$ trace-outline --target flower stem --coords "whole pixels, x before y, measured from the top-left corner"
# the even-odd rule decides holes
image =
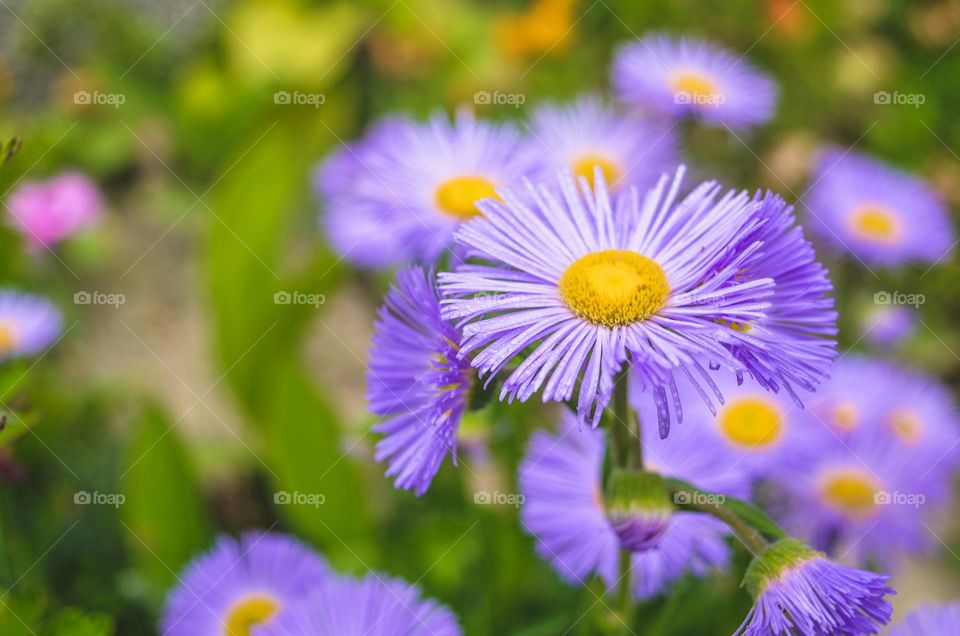
[[[614,394],[612,400],[612,416],[608,422],[608,433],[613,469],[642,469],[642,451],[639,439],[639,419],[629,404],[628,393],[628,368],[624,368],[615,378]],[[628,628],[633,618],[633,603],[631,574],[632,552],[621,548],[619,563],[619,581],[617,591],[617,607],[621,614],[621,619]]]
[[[691,497],[691,495],[700,493],[693,493],[671,485],[670,489],[675,501],[682,501],[681,508],[700,512],[711,515],[721,520],[730,528],[734,535],[754,556],[758,556],[766,550],[770,545],[764,536],[732,510],[725,505],[722,497],[701,501],[697,500],[689,501],[683,501],[683,496]],[[681,497],[677,497],[679,493]]]

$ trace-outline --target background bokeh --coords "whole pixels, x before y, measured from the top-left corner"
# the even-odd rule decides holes
[[[53,250],[29,249],[14,230],[0,226],[0,268],[4,284],[48,294],[65,313],[65,335],[47,356],[0,366],[0,407],[10,415],[0,443],[0,634],[86,635],[154,633],[158,609],[182,566],[221,533],[259,527],[290,532],[312,543],[341,571],[383,570],[417,583],[459,615],[468,634],[593,634],[609,619],[596,590],[567,587],[536,555],[512,505],[478,505],[476,493],[515,493],[516,465],[529,431],[550,416],[540,408],[493,406],[466,421],[460,470],[444,467],[425,498],[394,490],[370,456],[373,439],[363,397],[366,348],[388,277],[353,271],[330,252],[318,224],[310,177],[318,161],[385,113],[421,115],[466,104],[492,119],[519,120],[537,103],[606,89],[612,47],[654,29],[703,36],[741,52],[780,83],[781,97],[775,121],[750,135],[692,126],[683,131],[686,158],[696,169],[738,187],[774,189],[795,203],[805,195],[813,153],[825,142],[873,154],[926,177],[955,209],[960,199],[960,1],[766,0],[639,2],[632,0],[453,1],[449,0],[316,1],[300,0],[0,0],[0,142],[16,136],[23,146],[0,170],[0,201],[20,183],[75,168],[95,178],[105,193],[108,213],[97,227]],[[864,322],[878,290],[923,294],[918,333],[894,354],[957,388],[960,379],[959,266],[953,258],[936,266],[875,273],[848,262],[828,261],[840,293],[841,350],[863,349]],[[730,634],[750,604],[733,575],[681,582],[673,596],[643,605],[643,634]],[[953,595],[960,580],[960,531],[954,514],[937,534],[942,550],[896,575],[897,609]],[[921,104],[882,103],[882,91],[923,96]],[[283,294],[315,294],[316,304],[283,304]],[[113,297],[113,304],[84,304],[78,293]],[[497,92],[513,103],[483,103]]]

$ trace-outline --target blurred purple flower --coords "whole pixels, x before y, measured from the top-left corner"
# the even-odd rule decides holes
[[[614,55],[611,81],[621,100],[642,109],[675,117],[694,116],[713,126],[743,129],[764,123],[773,116],[778,91],[773,81],[744,60],[742,56],[708,42],[687,38],[676,38],[662,34],[652,34],[621,46]]]
[[[8,289],[0,289],[0,360],[35,355],[43,351],[57,339],[62,330],[62,319],[59,310],[44,298]]]
[[[864,338],[875,346],[883,348],[892,348],[911,337],[915,333],[918,322],[916,312],[907,306],[899,305],[879,305],[867,314],[862,325]]]
[[[960,634],[960,602],[954,602],[948,605],[937,606],[928,605],[919,607],[908,613],[905,618],[890,629],[886,636],[932,636],[937,635]]]
[[[838,250],[845,250],[867,264],[892,267],[911,262],[933,263],[948,256],[954,241],[954,231],[946,207],[934,190],[918,178],[889,166],[873,158],[850,151],[827,149],[820,157],[806,202],[810,227],[824,241]]]
[[[165,636],[207,636],[217,634],[250,634],[253,627],[281,620],[295,603],[303,598],[330,576],[326,564],[308,548],[295,539],[284,535],[250,531],[238,540],[231,537],[221,537],[210,551],[194,560],[179,578],[179,585],[168,595],[161,619],[161,633]]]

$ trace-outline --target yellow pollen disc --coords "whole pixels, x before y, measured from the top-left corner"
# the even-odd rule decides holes
[[[496,191],[493,183],[487,179],[479,176],[466,175],[449,179],[438,186],[435,193],[435,201],[439,208],[448,215],[461,219],[468,219],[481,214],[475,206],[476,201],[487,198],[496,198]]]
[[[840,470],[829,473],[821,480],[821,494],[826,504],[838,511],[856,517],[868,516],[876,504],[875,495],[882,490],[874,479],[858,470]]]
[[[588,154],[579,158],[573,163],[572,168],[576,175],[585,177],[589,182],[593,189],[596,185],[594,182],[595,168],[599,166],[603,176],[604,180],[611,188],[615,186],[622,175],[623,171],[619,163],[597,154]]]
[[[858,420],[858,416],[856,407],[853,403],[847,402],[842,402],[833,406],[830,412],[829,416],[836,429],[842,432],[848,432],[855,428]]]
[[[6,321],[0,321],[0,355],[8,353],[16,347],[17,341],[16,329],[15,329],[14,325]]]
[[[237,601],[230,609],[225,619],[223,636],[251,636],[252,628],[265,623],[276,613],[280,606],[279,602],[271,596],[264,594],[251,594]]]
[[[736,445],[750,449],[762,449],[776,443],[782,435],[782,418],[779,408],[768,400],[752,397],[746,397],[731,402],[722,409],[718,419],[720,430],[729,441]]]
[[[914,444],[919,440],[922,433],[922,424],[919,418],[915,413],[905,410],[898,410],[891,415],[890,424],[893,431],[898,437],[908,444]]]
[[[850,215],[849,222],[852,232],[861,239],[879,243],[890,243],[896,240],[900,234],[900,220],[894,211],[886,207],[874,204],[864,204],[855,208]]]
[[[710,77],[699,71],[681,71],[674,75],[671,82],[671,88],[676,93],[683,93],[695,98],[705,98],[713,96],[717,94],[717,85]]]
[[[669,295],[670,289],[665,273],[655,261],[638,253],[627,250],[604,250],[585,255],[567,267],[561,276],[558,285],[561,298],[577,316],[592,323],[609,327],[628,325],[646,319],[661,308]]]

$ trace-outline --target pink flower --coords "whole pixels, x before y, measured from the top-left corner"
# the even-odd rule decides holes
[[[67,172],[43,182],[25,182],[10,197],[7,205],[11,219],[31,245],[48,247],[53,245],[95,222],[100,215],[103,207],[102,197],[95,183],[81,173]]]

